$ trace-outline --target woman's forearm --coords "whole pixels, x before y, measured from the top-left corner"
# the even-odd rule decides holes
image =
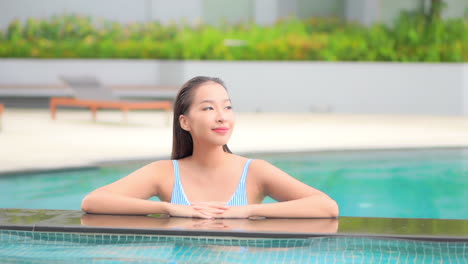
[[[329,218],[338,217],[339,211],[337,203],[326,195],[314,195],[305,198],[283,202],[264,204],[259,204],[249,205],[249,216],[277,217],[280,218],[311,218],[318,217]]]
[[[167,214],[167,202],[160,202],[143,199],[124,196],[107,192],[98,192],[87,195],[82,202],[82,210],[87,213],[106,214],[117,214],[140,215],[159,213]]]

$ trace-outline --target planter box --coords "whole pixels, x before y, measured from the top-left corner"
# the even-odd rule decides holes
[[[34,87],[53,87],[66,93],[67,89],[60,83],[58,76],[62,74],[69,75],[91,74],[97,76],[104,85],[114,87],[120,95],[131,97],[143,97],[174,96],[178,88],[187,80],[198,75],[216,76],[222,78],[226,83],[236,111],[251,112],[325,112],[393,114],[454,115],[468,114],[468,64],[464,63],[439,64],[421,63],[388,63],[304,62],[188,61],[130,60],[46,60],[24,59],[1,59],[0,64],[0,97],[21,95],[18,86],[29,87],[29,95],[33,95]]]

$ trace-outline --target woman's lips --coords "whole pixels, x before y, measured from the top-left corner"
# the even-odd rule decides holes
[[[219,134],[226,134],[229,130],[229,128],[221,127],[219,128],[212,129],[213,131]]]

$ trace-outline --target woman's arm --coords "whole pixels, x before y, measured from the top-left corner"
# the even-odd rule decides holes
[[[161,182],[167,182],[173,170],[171,161],[156,161],[141,168],[127,176],[115,182],[97,189],[86,196],[82,202],[82,210],[87,213],[104,214],[144,215],[157,213],[168,214],[172,216],[206,218],[211,218],[220,213],[219,206],[211,205],[213,206],[206,205],[188,206],[173,204],[166,202],[152,201],[147,199],[153,196],[158,196],[160,190]]]
[[[153,201],[141,198],[137,198],[114,193],[110,191],[100,190],[99,189],[85,196],[82,202],[82,211],[87,213],[104,214],[113,214],[136,215],[145,215],[157,213],[168,214],[168,204],[164,202]]]
[[[299,181],[278,168],[263,160],[254,160],[251,165],[249,174],[254,175],[264,195],[269,196],[280,202],[268,204],[256,204],[245,206],[231,207],[222,214],[223,217],[244,217],[257,216],[287,218],[332,218],[338,216],[339,212],[337,203],[326,194]]]
[[[115,214],[138,214],[163,213],[167,213],[166,203],[147,200],[151,197],[158,194],[158,189],[157,185],[158,177],[164,169],[160,162],[154,162],[143,167],[123,178],[117,181],[97,189],[86,196],[82,202],[82,210],[88,213]]]

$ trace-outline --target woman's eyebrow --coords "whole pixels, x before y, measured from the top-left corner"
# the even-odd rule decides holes
[[[200,104],[205,103],[214,103],[215,101],[216,100],[206,99],[204,101],[203,99],[200,103]],[[227,101],[231,102],[232,101],[228,98],[229,99],[226,99],[222,102],[227,102]]]

